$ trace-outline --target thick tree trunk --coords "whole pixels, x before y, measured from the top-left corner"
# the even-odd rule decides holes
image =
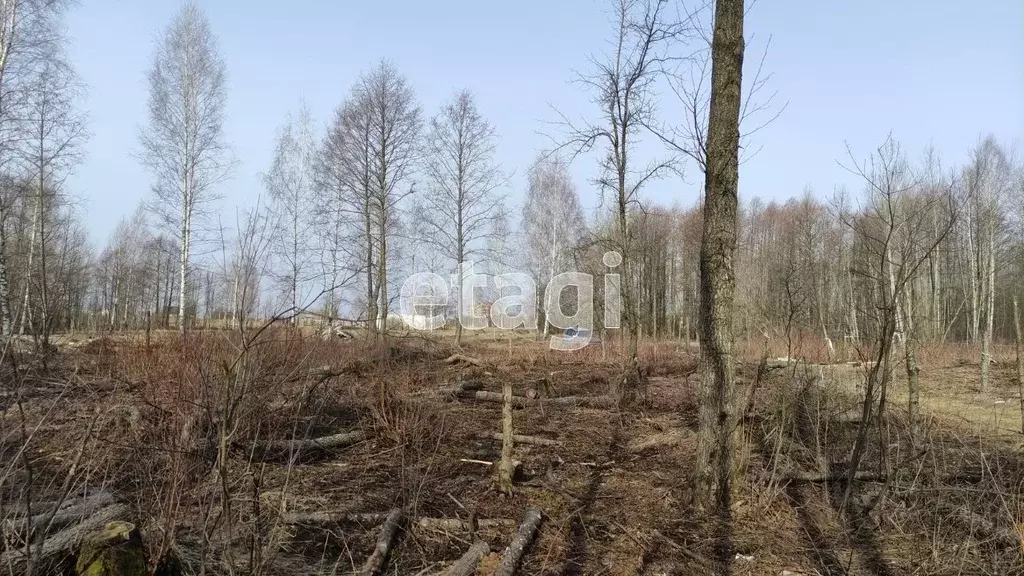
[[[694,504],[701,511],[728,511],[730,505],[733,439],[736,428],[734,409],[733,310],[735,286],[734,257],[737,241],[738,161],[742,67],[744,48],[743,30],[744,0],[718,0],[716,4],[715,25],[712,46],[712,80],[708,130],[703,231],[700,254],[701,290],[700,317],[700,373],[697,456],[694,478]]]

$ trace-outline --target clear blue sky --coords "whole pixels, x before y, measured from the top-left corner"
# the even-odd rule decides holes
[[[428,117],[457,89],[469,88],[501,136],[499,154],[506,171],[516,171],[509,190],[513,201],[522,198],[526,168],[538,150],[549,146],[544,122],[555,119],[549,104],[570,113],[593,113],[588,94],[569,82],[572,69],[586,69],[586,56],[602,49],[611,31],[607,0],[434,1],[263,1],[209,0],[201,2],[217,35],[229,75],[226,137],[240,161],[233,179],[221,186],[224,210],[251,203],[262,190],[258,174],[268,166],[276,127],[305,99],[319,124],[325,123],[360,74],[381,58],[390,58],[410,80]],[[807,186],[825,196],[837,184],[853,182],[836,161],[844,157],[844,139],[857,151],[867,153],[891,130],[913,157],[932,142],[947,165],[961,162],[981,134],[992,133],[1008,144],[1024,145],[1024,3],[1020,0],[860,0],[757,0],[746,23],[747,36],[754,35],[748,59],[758,58],[768,36],[773,36],[767,66],[774,74],[771,87],[788,106],[781,118],[755,136],[763,150],[741,167],[741,196],[783,199],[799,194]],[[86,103],[92,135],[87,157],[70,182],[70,191],[83,199],[86,220],[95,240],[103,242],[119,220],[150,192],[150,177],[130,154],[138,149],[137,127],[146,121],[146,75],[157,36],[180,5],[177,1],[81,0],[68,16],[72,60],[90,92]],[[695,203],[699,190],[694,184],[665,179],[651,187],[645,195],[663,202]],[[593,158],[583,158],[574,168],[585,206],[596,204],[596,193],[586,179],[595,173]],[[670,111],[675,105],[669,96],[660,105]]]

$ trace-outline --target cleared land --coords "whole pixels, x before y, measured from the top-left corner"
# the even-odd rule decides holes
[[[921,360],[927,435],[912,445],[905,426],[901,379],[890,389],[886,417],[875,430],[859,476],[855,513],[839,514],[858,401],[855,366],[790,364],[759,371],[756,355],[741,360],[743,471],[728,523],[702,523],[689,511],[689,474],[694,458],[696,348],[673,342],[646,342],[641,353],[649,387],[645,406],[624,412],[602,402],[618,369],[614,342],[570,354],[550,351],[530,335],[477,335],[459,352],[480,362],[452,361],[449,340],[416,335],[392,338],[388,346],[370,346],[359,339],[327,342],[275,327],[243,347],[237,333],[196,331],[184,345],[172,334],[157,335],[148,349],[140,338],[66,339],[46,362],[25,354],[4,368],[2,505],[6,519],[4,560],[16,565],[28,530],[16,527],[27,498],[38,511],[50,503],[107,493],[120,514],[140,527],[151,558],[173,558],[190,573],[205,563],[208,571],[276,574],[365,573],[392,510],[402,510],[401,520],[381,564],[387,574],[438,573],[480,542],[488,544],[475,573],[493,575],[531,508],[543,512],[541,524],[518,565],[518,574],[700,574],[726,562],[733,574],[1006,574],[1024,572],[1024,509],[1019,404],[1010,361],[995,365],[992,391],[982,394],[973,389],[976,369],[957,353],[934,351]],[[499,495],[492,463],[500,456],[501,403],[487,399],[510,381],[519,406],[514,413],[515,457],[521,463],[511,497]],[[43,529],[55,541],[76,525],[71,521]],[[70,566],[72,545],[49,557],[58,566]]]

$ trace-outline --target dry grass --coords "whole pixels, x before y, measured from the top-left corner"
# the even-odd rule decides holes
[[[696,348],[677,342],[645,340],[640,347],[643,367],[649,378],[648,404],[629,412],[573,407],[535,406],[515,411],[515,432],[561,440],[560,447],[518,445],[514,453],[525,469],[512,497],[498,496],[489,469],[462,460],[497,460],[500,445],[477,434],[498,429],[500,405],[442,399],[436,389],[455,380],[474,380],[493,392],[510,379],[517,396],[549,383],[551,396],[605,395],[617,373],[621,350],[615,341],[570,354],[550,351],[530,334],[480,333],[469,336],[461,352],[481,359],[483,367],[444,364],[453,349],[445,335],[403,335],[380,347],[358,340],[326,342],[277,327],[249,342],[232,332],[196,332],[184,344],[172,334],[160,334],[148,351],[139,336],[108,338],[65,349],[44,371],[19,365],[14,396],[4,396],[3,453],[12,470],[0,482],[0,506],[9,511],[28,494],[37,502],[102,486],[132,505],[154,560],[168,551],[194,569],[201,563],[211,572],[278,574],[343,573],[357,569],[372,549],[378,525],[365,519],[302,527],[282,521],[293,512],[384,513],[398,505],[412,517],[520,519],[527,507],[540,507],[548,516],[521,570],[522,574],[605,574],[706,573],[714,558],[728,557],[732,574],[777,574],[785,568],[820,574],[1006,574],[1023,569],[1021,547],[1006,546],[1005,535],[1019,533],[1023,521],[1019,436],[993,434],[989,419],[1000,429],[1020,425],[985,408],[987,397],[970,391],[973,365],[960,365],[960,351],[922,350],[924,409],[930,416],[927,439],[912,447],[907,437],[898,379],[892,387],[888,417],[872,438],[864,469],[890,470],[890,483],[863,483],[861,515],[839,514],[836,500],[843,483],[788,483],[787,470],[843,471],[855,426],[839,418],[857,405],[855,393],[827,372],[825,382],[815,381],[816,370],[774,371],[763,384],[743,431],[742,474],[728,526],[706,524],[689,511],[689,473],[694,459]],[[470,535],[411,527],[400,536],[390,563],[395,574],[414,574],[456,558],[468,547]],[[352,430],[364,430],[366,440],[336,450],[261,451],[266,442],[303,439]],[[752,381],[763,342],[742,344],[739,382]],[[513,527],[484,528],[478,535],[499,551],[512,539]],[[1010,396],[1008,363],[994,370],[994,396]],[[91,422],[83,464],[71,472],[68,465]],[[810,334],[799,342],[804,351],[814,349]],[[47,431],[27,439],[21,429]]]

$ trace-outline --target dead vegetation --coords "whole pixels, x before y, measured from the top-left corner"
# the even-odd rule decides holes
[[[924,435],[912,443],[903,405],[892,400],[881,418],[874,419],[856,482],[854,505],[842,508],[850,451],[860,422],[847,417],[860,403],[854,381],[859,367],[794,364],[762,373],[742,424],[742,478],[738,481],[728,526],[708,526],[690,511],[689,471],[694,467],[696,412],[693,395],[695,359],[689,347],[667,342],[641,345],[641,364],[651,374],[646,404],[624,412],[603,401],[619,365],[590,349],[573,354],[546,351],[540,343],[513,348],[483,339],[464,342],[464,355],[479,362],[446,362],[451,350],[426,338],[393,339],[388,347],[369,346],[359,338],[326,342],[282,328],[247,336],[216,332],[154,338],[149,347],[128,338],[102,339],[56,352],[43,367],[28,356],[13,356],[4,368],[0,502],[3,518],[3,572],[71,573],[80,536],[112,520],[129,520],[139,526],[152,569],[164,574],[692,574],[725,567],[734,574],[1009,574],[1024,571],[1021,441],[925,408]],[[477,396],[481,391],[500,396],[510,389],[515,470],[503,495],[498,473],[503,447],[503,405]],[[996,364],[994,396],[1012,393],[1012,366]],[[738,366],[742,393],[760,372],[754,358]],[[921,372],[924,388],[940,374],[954,366]]]

